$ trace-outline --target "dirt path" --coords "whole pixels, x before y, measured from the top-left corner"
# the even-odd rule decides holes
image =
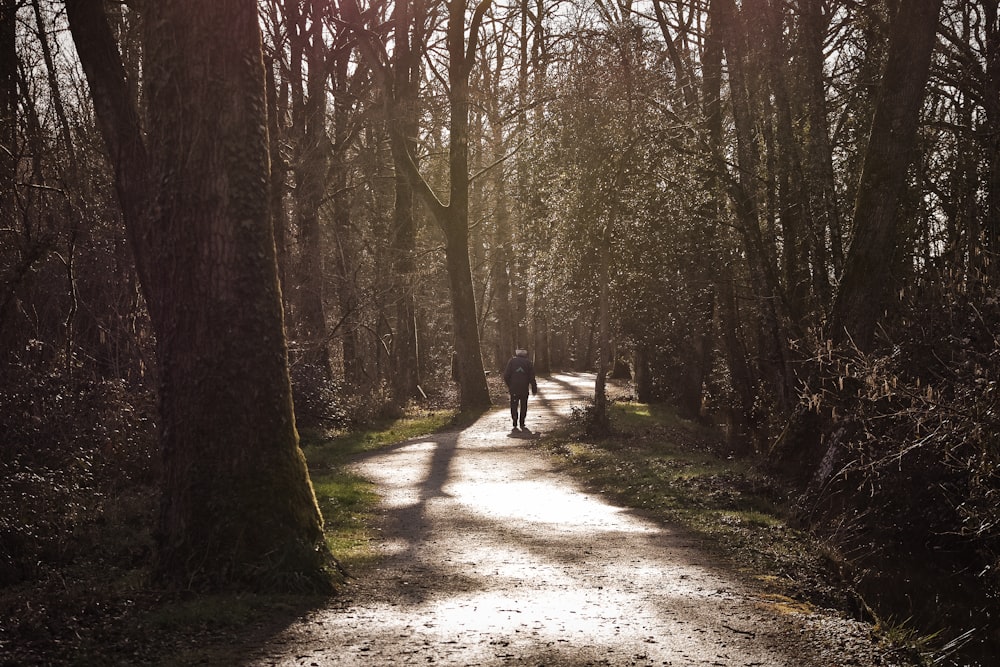
[[[249,665],[716,665],[814,667],[882,664],[862,625],[764,596],[712,562],[688,537],[636,516],[587,493],[527,445],[528,434],[512,434],[506,409],[489,413],[469,429],[411,441],[369,456],[355,467],[379,486],[386,514],[382,544],[385,560],[353,584],[335,606],[315,613],[289,629],[251,657]],[[536,436],[566,416],[573,404],[582,405],[592,386],[592,376],[559,375],[540,383],[540,397],[530,402],[528,424]]]

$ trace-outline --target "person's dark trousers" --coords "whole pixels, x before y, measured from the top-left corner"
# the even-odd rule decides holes
[[[528,396],[516,396],[512,395],[510,398],[511,416],[515,427],[519,424],[523,428],[525,424],[525,420],[527,409]]]

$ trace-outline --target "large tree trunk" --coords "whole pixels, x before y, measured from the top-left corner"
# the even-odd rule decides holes
[[[478,325],[477,308],[473,286],[468,240],[468,206],[457,206],[454,198],[448,207],[449,213],[445,220],[447,274],[451,293],[452,316],[455,329],[456,375],[459,386],[460,407],[464,410],[486,407],[491,403],[483,366]]]
[[[920,107],[924,97],[932,51],[934,46],[941,0],[902,0],[892,22],[888,54],[854,210],[853,238],[847,255],[838,293],[834,304],[831,334],[836,341],[849,341],[863,351],[870,350],[874,342],[876,327],[886,305],[893,281],[893,259],[899,239],[899,204],[905,188],[907,172],[913,157]]]
[[[70,0],[67,5],[72,31],[93,94],[101,128],[109,148],[156,336],[160,381],[163,490],[158,537],[158,575],[167,582],[188,589],[280,589],[329,587],[321,519],[298,442],[293,413],[272,231],[268,215],[268,157],[261,41],[253,0],[224,0],[206,5],[192,0],[165,0],[147,6],[146,84],[149,137],[148,162],[139,129],[137,112],[127,104],[120,60],[100,0]]]
[[[481,0],[470,30],[468,51],[466,47],[466,0],[450,0],[448,4],[449,21],[447,32],[450,89],[449,158],[450,199],[446,214],[439,217],[446,239],[446,261],[452,303],[461,409],[478,409],[491,404],[483,366],[476,304],[469,252],[469,149],[470,77],[480,23],[491,1]]]

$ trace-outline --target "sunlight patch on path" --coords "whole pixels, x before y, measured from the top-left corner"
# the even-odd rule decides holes
[[[553,488],[551,484],[540,481],[514,481],[510,482],[471,480],[449,485],[445,488],[467,511],[494,519],[508,519],[541,524],[550,524],[560,532],[591,532],[595,529],[606,528],[613,523],[615,530],[626,532],[645,532],[651,529],[623,516],[623,510],[595,501],[592,497],[566,490]]]

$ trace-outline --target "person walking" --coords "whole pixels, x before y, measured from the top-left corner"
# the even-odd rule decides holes
[[[517,349],[514,356],[508,362],[504,372],[504,380],[510,394],[510,404],[513,430],[521,429],[526,430],[525,422],[529,389],[532,395],[537,394],[537,385],[532,362],[528,358],[528,351],[524,349]]]

